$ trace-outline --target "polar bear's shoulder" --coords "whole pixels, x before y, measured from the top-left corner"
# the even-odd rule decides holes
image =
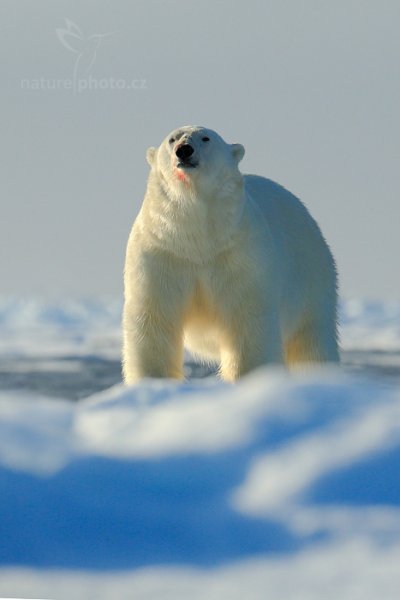
[[[317,224],[303,203],[295,195],[278,183],[267,178],[256,175],[243,175],[246,197],[255,204],[257,208],[269,222],[271,226],[276,225],[284,232],[290,230],[296,230],[305,225],[319,233],[319,229]]]
[[[283,201],[286,203],[291,203],[294,205],[302,204],[298,198],[284,187],[270,179],[261,176],[250,174],[245,174],[243,178],[246,191],[254,198],[262,198],[263,200],[278,201]]]

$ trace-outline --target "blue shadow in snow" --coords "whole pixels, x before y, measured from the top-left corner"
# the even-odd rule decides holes
[[[218,455],[177,457],[168,459],[125,462],[94,458],[77,461],[50,478],[41,478],[5,470],[0,470],[0,540],[0,563],[52,567],[103,569],[128,568],[154,564],[187,564],[201,566],[212,566],[259,553],[284,553],[296,551],[302,543],[280,524],[272,521],[248,518],[232,509],[229,503],[230,493],[243,479],[248,461],[247,453],[237,451]]]

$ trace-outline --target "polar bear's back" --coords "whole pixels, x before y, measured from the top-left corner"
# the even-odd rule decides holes
[[[314,312],[319,305],[319,311],[323,305],[328,312],[333,311],[336,301],[336,267],[330,250],[316,222],[299,199],[283,187],[268,179],[253,175],[245,175],[244,179],[247,196],[253,206],[259,221],[264,217],[266,227],[273,241],[275,256],[281,276],[281,295],[282,309],[287,315],[288,323],[298,310],[308,310]]]
[[[254,175],[244,175],[244,182],[247,195],[264,218],[273,238],[277,252],[290,253],[292,261],[300,256],[311,258],[314,265],[327,266],[334,265],[331,253],[318,225],[302,202],[282,186],[269,179]],[[301,261],[302,266],[309,270],[310,263]]]
[[[302,202],[294,195],[282,186],[271,180],[260,176],[252,175],[244,175],[244,181],[247,194],[256,204],[271,226],[276,225],[280,226],[275,228],[283,232],[289,227],[292,235],[298,233],[305,227],[319,237],[322,237],[319,227]]]

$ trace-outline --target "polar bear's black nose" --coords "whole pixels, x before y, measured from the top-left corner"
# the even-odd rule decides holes
[[[194,148],[189,144],[181,144],[176,150],[176,154],[178,158],[182,159],[186,159],[190,157],[193,153],[194,152]]]

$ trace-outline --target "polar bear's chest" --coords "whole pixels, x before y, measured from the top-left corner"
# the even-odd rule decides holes
[[[241,282],[237,282],[234,287],[228,271],[220,264],[214,262],[206,267],[195,269],[194,281],[188,304],[188,314],[193,316],[195,315],[210,320],[214,320],[221,313],[221,305],[226,303],[226,299],[233,294],[237,295],[241,286]]]
[[[188,314],[193,315],[201,315],[209,317],[216,312],[217,305],[217,301],[212,280],[209,273],[199,269],[196,275],[191,295],[190,294],[188,305]]]

